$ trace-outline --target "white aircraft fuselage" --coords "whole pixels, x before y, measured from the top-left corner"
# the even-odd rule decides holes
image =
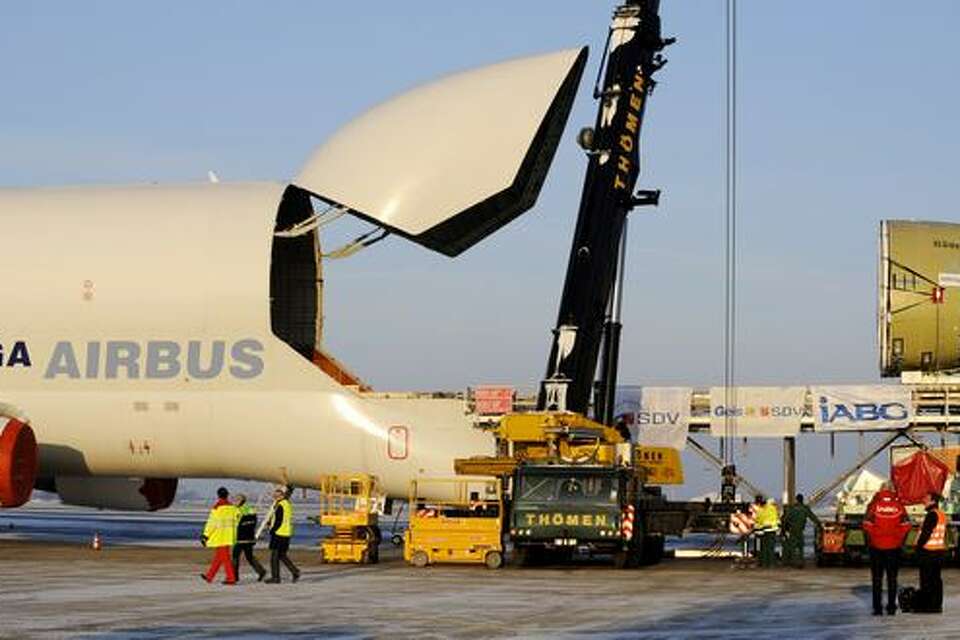
[[[40,444],[40,473],[72,476],[239,477],[314,486],[323,472],[369,471],[380,474],[390,492],[404,493],[407,480],[419,473],[452,472],[452,457],[483,452],[490,448],[489,437],[473,430],[463,400],[384,400],[341,385],[272,332],[270,299],[271,242],[277,206],[285,185],[265,184],[215,184],[181,187],[70,188],[0,192],[0,211],[23,210],[25,242],[12,243],[0,258],[9,277],[3,282],[3,347],[23,344],[29,364],[11,350],[2,368],[2,400],[28,419]],[[393,452],[388,451],[391,427],[394,431]]]
[[[319,337],[320,238],[316,229],[291,237],[275,233],[310,220],[319,199],[396,234],[453,256],[532,206],[564,125],[586,52],[573,50],[509,62],[457,75],[403,95],[357,119],[318,150],[294,182],[0,189],[1,271],[6,275],[0,284],[0,415],[29,424],[36,436],[38,456],[37,486],[84,496],[84,479],[209,477],[256,479],[312,488],[323,473],[366,472],[377,474],[390,495],[403,496],[416,475],[452,475],[454,458],[493,452],[493,438],[475,428],[464,399],[379,395],[339,381],[316,362],[325,359]],[[0,489],[18,464],[0,447]],[[433,132],[439,118],[468,125],[469,129]],[[104,495],[99,505],[114,506],[123,500]],[[373,168],[378,177],[360,177],[359,170]]]

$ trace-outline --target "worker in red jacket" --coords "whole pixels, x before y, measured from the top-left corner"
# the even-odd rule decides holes
[[[875,495],[868,507],[863,526],[869,540],[873,603],[873,615],[882,615],[882,587],[884,572],[887,578],[888,598],[886,611],[888,615],[896,615],[897,582],[900,563],[901,546],[911,527],[905,508],[890,484],[886,483]]]

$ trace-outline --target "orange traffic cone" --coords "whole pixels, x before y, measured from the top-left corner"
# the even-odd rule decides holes
[[[95,531],[91,544],[91,548],[95,551],[100,551],[102,547],[102,540],[99,531]]]

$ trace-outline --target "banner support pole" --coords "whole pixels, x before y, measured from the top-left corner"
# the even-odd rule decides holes
[[[782,505],[794,504],[797,491],[796,474],[796,437],[789,436],[783,438],[784,473],[783,496]]]

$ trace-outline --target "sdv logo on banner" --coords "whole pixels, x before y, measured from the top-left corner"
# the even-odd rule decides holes
[[[712,387],[710,391],[711,413],[711,433],[718,438],[725,435],[728,421],[732,424],[737,436],[750,437],[785,437],[794,436],[800,432],[802,420],[808,414],[805,402],[807,387],[796,386],[792,387]]]
[[[618,389],[617,411],[623,418],[638,444],[653,447],[668,447],[680,450],[685,449],[690,416],[692,389],[688,387],[644,387]]]
[[[873,430],[884,430],[901,429],[909,426],[913,418],[911,389],[907,387],[890,385],[873,385],[871,386],[842,386],[812,387],[811,391],[815,406],[814,416],[816,431]]]

